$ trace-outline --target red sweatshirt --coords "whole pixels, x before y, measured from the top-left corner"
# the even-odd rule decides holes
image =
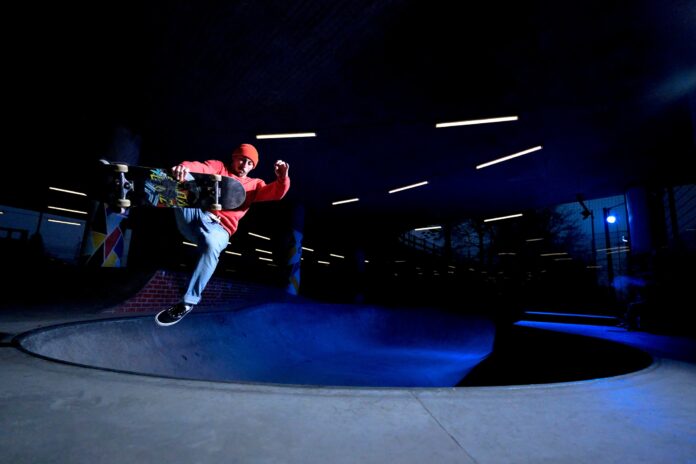
[[[267,184],[261,179],[247,177],[241,178],[231,173],[223,162],[216,160],[209,160],[204,162],[187,161],[180,163],[192,172],[214,174],[219,174],[235,178],[241,182],[246,192],[246,197],[245,201],[238,209],[230,211],[213,211],[211,212],[219,217],[221,225],[232,235],[236,232],[239,220],[245,215],[252,203],[262,201],[281,200],[290,188],[290,178],[286,177]]]

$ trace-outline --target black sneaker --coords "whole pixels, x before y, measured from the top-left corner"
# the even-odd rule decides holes
[[[194,309],[194,305],[186,304],[182,303],[178,303],[173,306],[169,308],[158,313],[155,318],[158,325],[163,326],[169,326],[175,324],[181,320],[186,315]]]

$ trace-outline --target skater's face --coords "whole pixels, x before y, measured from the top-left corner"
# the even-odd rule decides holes
[[[238,177],[246,177],[249,172],[254,168],[254,164],[252,160],[243,156],[234,156],[232,160],[232,167],[231,171]]]

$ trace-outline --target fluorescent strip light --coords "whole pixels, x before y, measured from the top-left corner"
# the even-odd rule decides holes
[[[258,259],[264,261],[273,262],[273,260],[269,258],[259,257],[258,258]]]
[[[49,187],[49,190],[52,190],[67,193],[82,196],[87,196],[87,194],[79,192],[68,190],[53,187]]]
[[[330,262],[318,260],[317,262],[320,264],[322,264],[329,265],[330,263]]]
[[[595,250],[598,252],[604,251],[608,253],[612,252],[625,251],[629,251],[631,247],[625,246],[617,246],[613,247],[607,248],[602,248]]]
[[[268,254],[274,254],[270,251],[269,251],[261,249],[255,249],[255,251]]]
[[[242,254],[240,253],[229,251],[225,251],[226,255],[227,254],[238,256],[242,256]]]
[[[502,220],[519,217],[523,216],[523,214],[519,213],[521,214],[516,214],[505,216],[493,218],[486,219],[485,218],[483,222],[491,222],[495,221]]]
[[[197,245],[189,242],[182,242],[183,246],[184,245],[190,246],[197,247]]]
[[[569,254],[566,252],[554,252],[552,253],[546,253],[540,254],[541,257],[558,256],[565,256]]]
[[[345,256],[338,255],[336,254],[329,254],[329,256],[338,258],[345,259]]]
[[[314,137],[316,137],[316,132],[306,132],[304,133],[296,133],[274,134],[256,135],[256,139],[270,139],[291,138]]]
[[[305,247],[301,247],[301,249],[306,251],[313,252],[314,252],[314,249],[309,248]]]
[[[63,221],[52,219],[47,219],[48,222],[52,222],[55,223],[68,225],[79,226],[82,224],[78,223]]]
[[[537,151],[542,149],[542,146],[539,146],[526,150],[501,158],[485,163],[476,166],[476,169],[481,169],[489,166],[495,164],[509,160],[518,157]]]
[[[249,235],[263,239],[268,240],[272,240],[268,237],[267,237],[250,232],[248,232]]]
[[[430,226],[428,227],[417,228],[413,230],[415,231],[420,231],[433,230],[437,230],[442,229],[442,226]]]
[[[473,125],[492,123],[512,121],[518,120],[518,116],[511,116],[509,117],[503,117],[483,119],[458,121],[453,122],[441,123],[436,124],[435,128],[442,128],[458,126]]]
[[[528,242],[532,242],[541,241],[545,239],[543,238],[530,238],[532,239],[527,239],[524,241]]]
[[[332,205],[338,205],[348,203],[355,202],[359,201],[359,198],[351,198],[353,199],[342,200],[340,201],[332,202]]]
[[[388,193],[390,194],[409,189],[418,187],[423,186],[428,184],[428,181],[425,181],[409,185],[391,190]]]
[[[50,209],[68,212],[87,215],[88,213],[86,212],[74,210],[63,208],[56,207],[52,206],[48,206],[48,209]]]

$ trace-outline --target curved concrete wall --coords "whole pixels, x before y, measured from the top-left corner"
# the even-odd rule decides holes
[[[20,345],[29,352],[53,359],[95,367],[180,378],[289,384],[348,386],[398,386],[453,387],[473,368],[491,353],[494,337],[494,325],[486,319],[443,312],[435,309],[388,309],[379,307],[330,304],[269,303],[232,312],[192,313],[177,325],[167,328],[158,327],[151,317],[116,319],[51,327],[26,334],[19,338]]]

